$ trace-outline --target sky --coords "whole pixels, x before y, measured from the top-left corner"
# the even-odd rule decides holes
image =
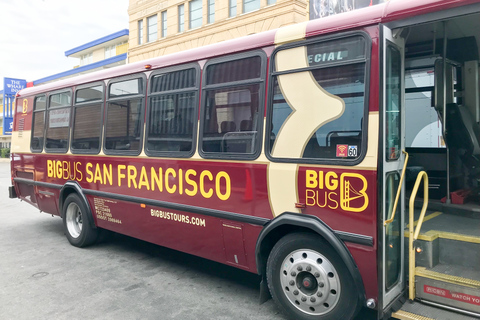
[[[3,77],[23,79],[33,81],[68,70],[79,64],[79,58],[67,58],[64,52],[81,45],[121,30],[129,28],[128,19],[128,8],[129,0],[0,0],[0,90],[3,90]]]

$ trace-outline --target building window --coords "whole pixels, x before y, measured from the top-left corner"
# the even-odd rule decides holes
[[[229,17],[235,17],[237,14],[237,0],[229,0]]]
[[[167,35],[167,11],[163,11],[161,14],[162,25],[161,26],[162,30],[161,35],[162,37],[166,37]]]
[[[115,56],[116,54],[116,46],[114,45],[110,46],[105,47],[105,59],[107,59]]]
[[[243,0],[243,13],[247,13],[252,11],[260,9],[260,0]]]
[[[215,0],[208,0],[208,23],[213,23],[215,19]]]
[[[138,23],[138,43],[139,45],[143,44],[143,20],[139,20]]]
[[[178,32],[183,32],[184,30],[184,6],[183,4],[178,6]]]
[[[276,0],[267,0],[267,5],[271,5],[276,4]]]
[[[82,55],[80,59],[80,66],[88,65],[89,64],[93,62],[92,53],[87,53],[89,54]]]
[[[147,20],[147,42],[157,41],[157,15],[153,15],[155,16],[148,17]]]
[[[189,2],[189,27],[190,29],[197,28],[202,26],[202,0],[194,0]]]

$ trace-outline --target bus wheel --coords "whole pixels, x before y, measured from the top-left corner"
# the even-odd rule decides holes
[[[87,207],[77,194],[73,193],[68,195],[63,206],[63,221],[65,233],[68,240],[73,246],[80,247],[84,247],[92,244],[96,241],[98,234],[98,230],[93,228],[90,225],[87,216]]]
[[[353,278],[339,256],[322,238],[310,233],[292,233],[279,240],[273,248],[268,258],[267,265],[267,281],[270,292],[274,300],[280,308],[294,319],[348,320],[353,318],[358,309],[358,295],[353,284]]]

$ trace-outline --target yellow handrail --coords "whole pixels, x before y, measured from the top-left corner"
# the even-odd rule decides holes
[[[388,224],[392,223],[395,217],[396,210],[403,183],[403,181],[405,174],[406,169],[409,157],[408,153],[406,151],[402,151],[406,156],[405,155],[404,165],[400,179],[399,185],[397,191],[396,197],[394,203],[393,209],[391,214],[391,218],[387,220],[384,222],[384,226],[388,225]]]
[[[428,204],[428,176],[425,171],[421,171],[418,175],[413,189],[410,197],[409,206],[409,299],[412,300],[415,298],[415,254],[414,241],[417,240],[424,219]],[[416,227],[414,231],[414,203],[422,177],[424,182],[424,200],[419,219]]]

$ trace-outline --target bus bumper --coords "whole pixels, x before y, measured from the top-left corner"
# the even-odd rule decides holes
[[[14,199],[12,198],[17,198],[17,196],[14,186],[9,186],[9,198]]]

